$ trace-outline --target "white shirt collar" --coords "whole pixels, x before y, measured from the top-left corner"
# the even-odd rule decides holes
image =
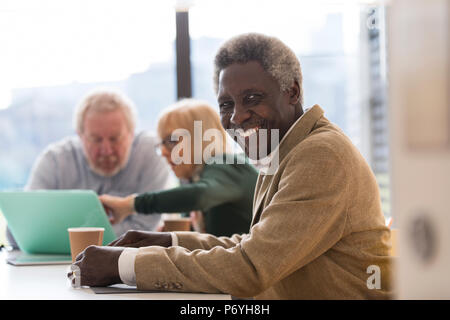
[[[278,154],[278,151],[280,146],[293,129],[304,115],[311,109],[309,108],[304,110],[306,111],[293,123],[281,140],[279,144],[277,145],[276,149],[267,156],[262,159],[257,160],[253,160],[252,164],[257,168],[258,168],[261,173],[265,175],[268,174],[270,168],[273,161],[273,157]]]

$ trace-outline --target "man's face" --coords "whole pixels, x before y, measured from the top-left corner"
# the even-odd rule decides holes
[[[267,154],[277,146],[271,145],[272,129],[278,129],[279,139],[281,139],[295,120],[295,110],[290,103],[289,93],[281,91],[277,81],[265,71],[259,63],[254,61],[243,64],[233,64],[222,70],[219,76],[218,101],[220,109],[221,120],[222,124],[225,129],[233,129],[240,133],[241,138],[236,139],[248,156],[253,159],[258,159],[264,156],[259,154],[259,149],[265,145],[258,140],[257,150],[252,153],[249,144],[251,136],[258,135],[260,129],[267,129]]]
[[[97,112],[87,112],[84,118],[84,132],[79,134],[82,141],[86,158],[92,170],[98,174],[104,176],[113,176],[126,166],[133,138],[133,134],[128,127],[125,116],[121,110],[115,110],[115,111],[99,113]]]

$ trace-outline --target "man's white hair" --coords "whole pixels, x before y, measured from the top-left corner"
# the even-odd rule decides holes
[[[293,51],[281,41],[277,38],[255,33],[248,33],[233,37],[224,43],[218,51],[215,58],[215,71],[214,78],[215,92],[218,93],[219,76],[221,71],[232,64],[237,63],[243,64],[252,61],[259,62],[263,69],[271,75],[278,83],[282,91],[289,90],[294,80],[297,81],[300,88],[300,101],[303,106],[302,74],[300,64],[298,59]]]
[[[75,128],[78,134],[82,134],[84,130],[84,118],[88,112],[95,112],[104,113],[119,110],[123,112],[130,132],[134,132],[136,125],[136,110],[133,102],[126,96],[122,93],[114,89],[108,88],[97,88],[86,95],[77,106],[75,110],[74,123]]]

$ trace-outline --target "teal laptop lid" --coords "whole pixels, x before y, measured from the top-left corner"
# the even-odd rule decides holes
[[[67,229],[71,227],[104,227],[103,246],[114,240],[116,236],[105,212],[95,192],[88,190],[40,190],[38,191],[6,191],[0,192],[0,208],[7,222],[8,226],[20,249],[28,253],[45,253],[70,254],[70,243]]]

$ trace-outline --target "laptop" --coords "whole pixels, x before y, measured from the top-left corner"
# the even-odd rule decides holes
[[[56,263],[70,262],[70,243],[67,229],[71,227],[104,227],[103,246],[117,238],[115,234],[102,205],[99,200],[96,193],[91,190],[37,190],[35,191],[0,191],[0,208],[8,224],[10,230],[22,252],[22,262],[29,264],[38,264],[42,262],[48,265],[52,260]],[[20,263],[20,255],[14,255],[16,264]],[[12,263],[12,257],[9,262]]]
[[[47,265],[68,265],[72,263],[71,255],[61,254],[29,254],[25,252],[18,250],[10,250],[3,249],[5,257],[6,262],[12,265],[19,266]]]

